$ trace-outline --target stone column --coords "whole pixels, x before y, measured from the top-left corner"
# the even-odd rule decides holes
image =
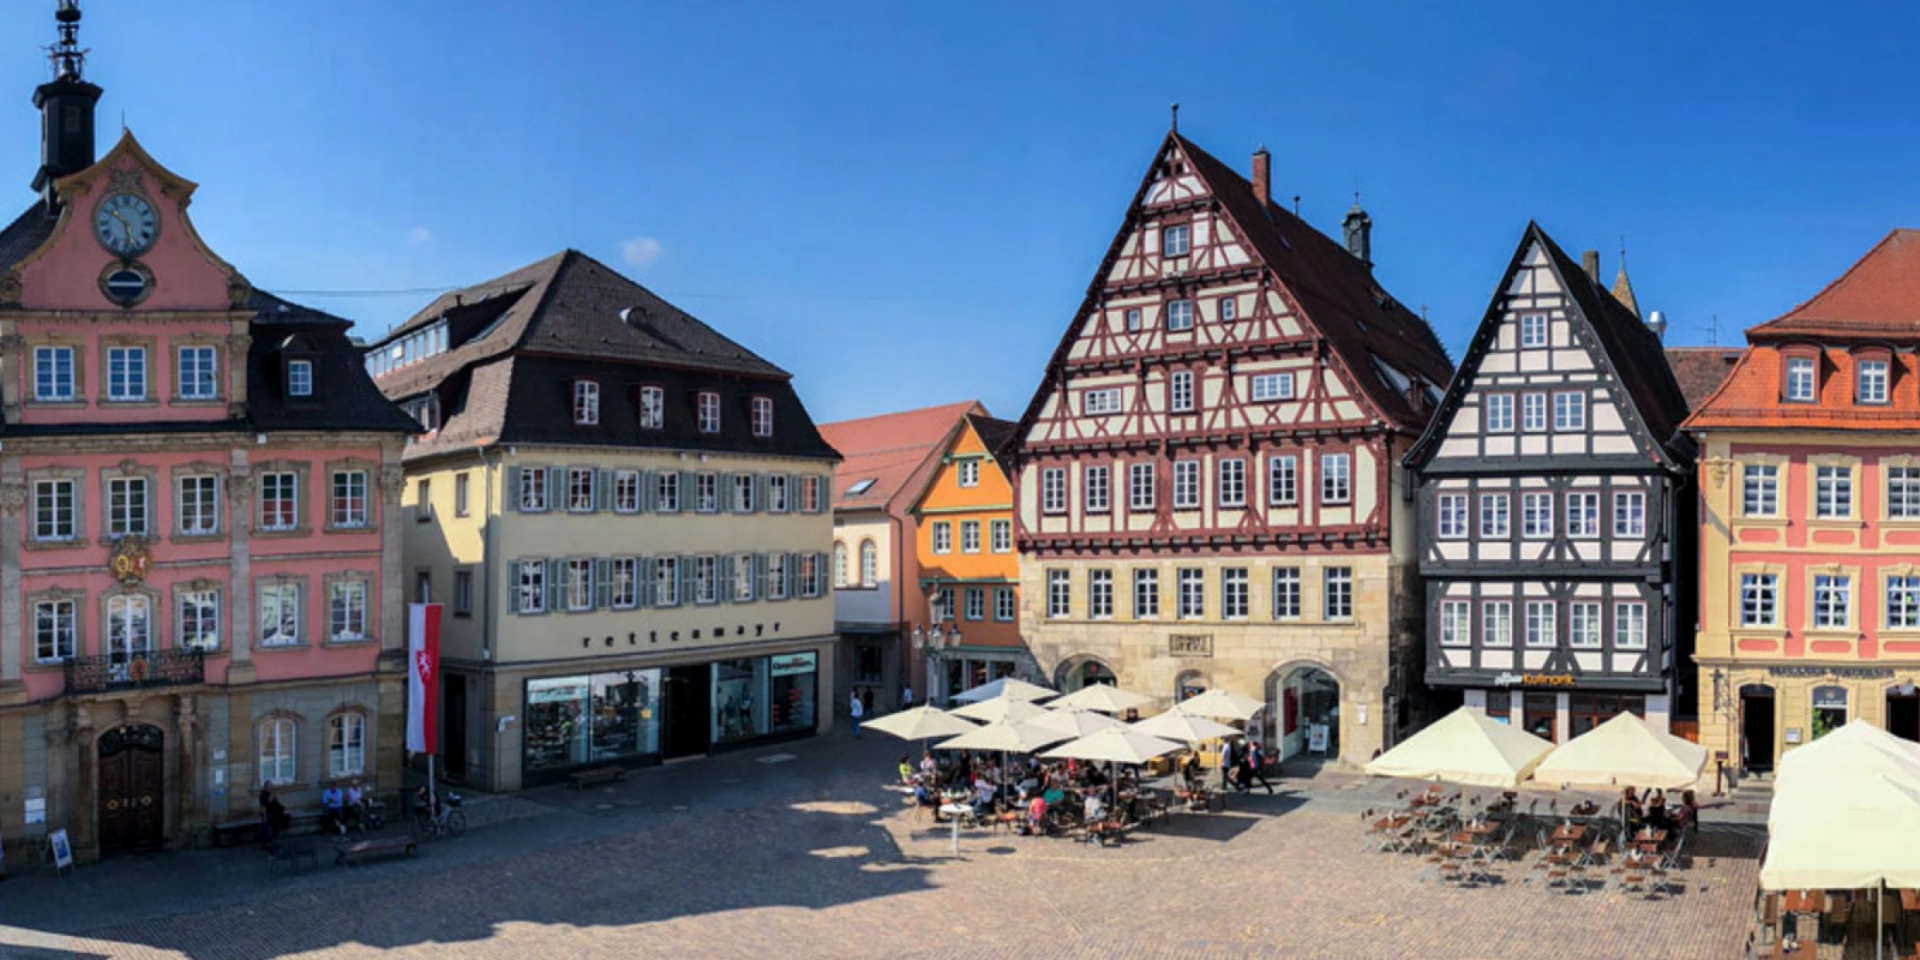
[[[87,704],[73,704],[71,708],[70,733],[66,738],[67,749],[64,753],[73,763],[72,789],[67,793],[71,801],[65,812],[65,822],[77,857],[90,861],[98,859],[99,853],[96,827],[97,793],[97,754],[94,741],[94,722]],[[58,829],[61,824],[51,823],[49,829]]]
[[[195,694],[181,694],[176,700],[175,735],[177,742],[177,773],[173,792],[175,800],[174,836],[185,846],[190,846],[193,833],[206,822],[205,805],[199,801],[203,792],[198,767],[199,750],[197,741],[199,724]]]
[[[255,669],[251,661],[251,645],[254,628],[251,610],[253,595],[251,580],[250,547],[253,484],[247,448],[237,446],[231,453],[226,485],[230,547],[230,583],[228,593],[230,667],[227,681],[230,686],[251,683],[255,677]]]
[[[379,519],[381,543],[380,577],[381,625],[381,647],[383,660],[389,658],[404,660],[406,648],[407,603],[412,599],[406,591],[403,550],[403,514],[401,502],[406,480],[397,443],[383,444],[379,482],[381,501]]]
[[[20,460],[16,456],[0,460],[0,704],[25,702],[26,691],[22,674],[22,665],[25,636],[22,612],[23,607],[21,561],[24,514],[28,496]]]

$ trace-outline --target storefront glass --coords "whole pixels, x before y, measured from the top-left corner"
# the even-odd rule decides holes
[[[597,762],[659,753],[659,709],[660,672],[656,670],[637,670],[618,673],[593,675],[591,685],[591,759]]]
[[[711,737],[713,743],[720,744],[749,739],[767,734],[769,730],[768,658],[719,661],[712,664],[714,717]]]
[[[773,656],[770,664],[771,686],[771,730],[776,733],[808,731],[815,727],[817,679],[817,658],[814,652]]]
[[[527,706],[525,724],[525,751],[527,768],[535,770],[569,766],[587,762],[589,755],[589,725],[586,717],[590,686],[588,677],[533,679],[527,682]]]

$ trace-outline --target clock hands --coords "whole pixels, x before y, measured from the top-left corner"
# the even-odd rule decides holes
[[[121,213],[117,209],[109,208],[107,212],[121,223],[126,244],[130,250],[134,243],[133,233],[131,225]]]

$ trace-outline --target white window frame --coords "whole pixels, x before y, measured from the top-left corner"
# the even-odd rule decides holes
[[[1530,649],[1550,649],[1557,646],[1557,604],[1550,600],[1530,600],[1525,601],[1525,646]]]
[[[1814,465],[1815,479],[1814,516],[1821,519],[1847,519],[1853,516],[1854,507],[1852,467],[1845,465]]]
[[[1885,627],[1890,630],[1907,630],[1920,629],[1920,576],[1889,575],[1886,579],[1885,606]]]
[[[1220,322],[1231,322],[1237,319],[1237,305],[1236,298],[1230,295],[1220,297],[1217,302],[1217,313]]]
[[[304,397],[313,395],[314,379],[312,361],[301,359],[288,361],[288,395]],[[438,408],[436,403],[434,407],[435,413],[434,428],[438,426]]]
[[[641,386],[638,393],[639,425],[641,429],[658,430],[664,428],[664,389],[657,386]]]
[[[1540,348],[1549,346],[1549,328],[1548,317],[1544,314],[1525,314],[1520,317],[1520,348]]]
[[[38,542],[71,542],[78,539],[81,520],[78,496],[78,481],[69,479],[48,479],[34,481],[33,524],[33,539]]]
[[[1603,604],[1599,601],[1576,599],[1568,604],[1568,646],[1574,649],[1598,649],[1604,647]]]
[[[1786,361],[1786,402],[1814,402],[1816,398],[1816,362],[1813,358],[1803,357],[1789,357]]]
[[[1250,395],[1253,402],[1273,402],[1294,399],[1294,375],[1290,372],[1272,372],[1252,375],[1250,379]]]
[[[1297,567],[1275,567],[1272,571],[1273,595],[1273,618],[1278,621],[1292,621],[1301,619],[1302,611],[1301,569]]]
[[[1184,567],[1176,569],[1176,620],[1197,620],[1205,617],[1205,572],[1202,568]]]
[[[1177,299],[1168,302],[1166,306],[1167,318],[1167,330],[1173,332],[1190,331],[1194,325],[1192,301],[1187,299]]]
[[[1614,606],[1614,649],[1619,650],[1642,650],[1647,648],[1649,631],[1648,606],[1644,601],[1615,601]]]
[[[599,384],[592,380],[581,379],[574,381],[572,406],[573,424],[578,425],[598,425],[600,418],[600,393]]]
[[[302,592],[300,583],[293,581],[267,581],[259,584],[255,594],[255,632],[258,647],[269,648],[299,646],[305,642]]]
[[[1327,453],[1320,456],[1320,502],[1324,505],[1342,505],[1350,503],[1352,496],[1351,455],[1346,453]]]
[[[700,391],[697,395],[697,426],[699,433],[711,435],[720,433],[722,427],[720,396],[717,391]]]
[[[1482,540],[1508,539],[1511,537],[1510,510],[1509,494],[1505,493],[1482,493],[1479,497],[1480,514],[1479,521],[1479,535]]]
[[[1047,569],[1046,574],[1046,616],[1050,619],[1063,619],[1070,616],[1071,590],[1071,572],[1064,569]]]
[[[1572,539],[1596,539],[1600,536],[1599,505],[1599,491],[1571,491],[1566,494],[1566,516],[1565,521],[1567,536]]]
[[[1554,532],[1554,495],[1549,492],[1529,492],[1521,493],[1522,539],[1531,540],[1541,540],[1552,539]]]
[[[1440,646],[1451,648],[1468,647],[1472,646],[1471,621],[1471,600],[1449,600],[1440,601],[1438,638]]]
[[[70,402],[76,399],[76,350],[70,346],[35,346],[34,351],[34,399],[38,402]]]
[[[549,509],[550,500],[547,479],[547,468],[539,466],[522,467],[519,473],[519,489],[517,497],[520,512],[544,512]]]
[[[981,552],[981,529],[979,519],[960,521],[960,546],[962,554],[977,554]]]
[[[1219,506],[1226,508],[1245,508],[1247,500],[1247,461],[1240,458],[1225,458],[1216,461],[1217,479],[1216,486]]]
[[[1168,386],[1168,399],[1169,411],[1175,413],[1187,413],[1195,410],[1194,376],[1191,370],[1176,370],[1169,373]]]
[[[218,368],[218,351],[213,346],[182,346],[176,351],[177,367],[177,391],[181,400],[213,400],[219,397]]]
[[[1088,615],[1090,619],[1102,620],[1111,619],[1113,615],[1113,573],[1111,569],[1097,568],[1088,571]]]
[[[1268,455],[1268,505],[1273,506],[1289,506],[1298,504],[1298,458],[1294,455]]]
[[[1646,534],[1646,495],[1644,491],[1614,491],[1613,537],[1622,539],[1631,538],[1644,538]]]
[[[1761,627],[1768,628],[1777,626],[1779,622],[1779,604],[1778,575],[1771,573],[1742,573],[1740,579],[1740,626],[1751,628]]]
[[[1467,540],[1470,536],[1468,495],[1463,493],[1442,493],[1435,496],[1436,530],[1436,538],[1443,540]]]
[[[1157,569],[1149,567],[1134,568],[1132,579],[1132,593],[1133,616],[1134,620],[1157,620],[1160,615],[1160,595]]]
[[[261,720],[257,727],[256,767],[259,785],[288,784],[298,781],[297,746],[298,731],[296,721],[289,717],[273,716]]]
[[[329,506],[332,526],[338,528],[363,528],[369,525],[369,504],[370,478],[367,470],[338,470],[331,473]]]
[[[1134,512],[1146,512],[1155,510],[1157,505],[1155,466],[1151,461],[1128,464],[1129,486],[1129,509]]]
[[[1772,464],[1744,464],[1742,470],[1742,515],[1750,517],[1777,517],[1779,513],[1778,484],[1779,468]]]
[[[1526,392],[1521,395],[1521,424],[1523,432],[1532,433],[1545,432],[1548,428],[1548,407],[1547,394],[1543,392]]]
[[[754,396],[750,402],[751,433],[755,438],[771,438],[774,433],[774,402],[771,397]]]
[[[517,612],[523,615],[539,615],[547,612],[546,561],[536,560],[521,560],[516,563],[516,575],[513,587],[518,593]]]
[[[1882,359],[1862,359],[1857,362],[1856,375],[1856,403],[1879,405],[1888,403],[1889,361]]]
[[[1161,227],[1161,252],[1164,257],[1180,257],[1189,255],[1191,251],[1190,242],[1190,226],[1186,224],[1172,224]]]
[[[1851,627],[1851,576],[1846,574],[1821,574],[1814,577],[1810,600],[1812,611],[1811,625],[1813,629],[1845,629]]]
[[[1505,598],[1482,600],[1480,632],[1481,646],[1499,649],[1511,648],[1513,644],[1513,600]]]
[[[1011,553],[1013,549],[1011,531],[1011,520],[1005,519],[994,519],[989,521],[990,552],[998,554]]]
[[[1354,591],[1352,569],[1348,567],[1325,567],[1323,571],[1323,619],[1330,622],[1352,621],[1354,613],[1353,607]]]
[[[1888,519],[1904,520],[1920,519],[1920,467],[1895,466],[1885,468],[1886,478],[1886,512]]]
[[[331,715],[328,719],[328,752],[329,774],[334,780],[363,775],[365,771],[366,717],[359,711],[349,710]]]
[[[107,537],[144,536],[150,533],[152,517],[151,486],[146,476],[110,477],[107,483],[107,500],[106,533]]]
[[[1041,472],[1041,509],[1044,514],[1063,514],[1067,511],[1066,490],[1066,469],[1062,467],[1044,467]]]
[[[566,472],[566,513],[593,513],[597,506],[596,469],[589,467],[567,467]]]
[[[35,662],[41,664],[61,663],[77,656],[77,618],[78,602],[71,599],[35,600],[33,633]]]
[[[176,644],[180,649],[212,652],[219,649],[220,624],[223,617],[220,607],[220,591],[216,589],[183,591],[175,595]]]
[[[129,345],[109,345],[106,350],[105,364],[107,369],[107,401],[112,402],[132,402],[145,401],[150,398],[147,353],[145,346]]]
[[[952,550],[952,529],[950,521],[936,521],[931,524],[931,540],[932,552],[937,555],[951,554]]]
[[[1190,459],[1173,461],[1173,508],[1177,510],[1198,509],[1200,505],[1200,461]]]
[[[336,641],[356,641],[367,639],[368,585],[364,580],[348,579],[332,582],[329,587],[328,630],[330,639]]]
[[[1110,474],[1110,466],[1103,464],[1091,464],[1084,467],[1083,480],[1083,511],[1090,514],[1104,514],[1110,512],[1111,507]]]
[[[1249,569],[1242,567],[1230,567],[1221,569],[1222,598],[1221,603],[1221,620],[1245,620],[1249,618],[1250,600],[1250,592]]]
[[[1554,412],[1554,431],[1559,432],[1585,431],[1587,419],[1586,406],[1587,395],[1583,392],[1557,392],[1553,394]]]
[[[958,461],[956,465],[957,483],[960,488],[972,488],[978,486],[980,477],[980,460],[970,458]]]
[[[616,513],[634,514],[642,512],[644,498],[642,490],[644,474],[636,470],[616,470],[613,474],[613,508]]]
[[[1486,423],[1485,429],[1489,432],[1500,433],[1512,433],[1515,429],[1514,406],[1514,393],[1490,393],[1485,395]]]
[[[996,622],[1012,622],[1017,619],[1018,614],[1017,605],[1017,595],[1013,587],[994,587],[994,609]]]
[[[1117,387],[1089,389],[1081,391],[1081,411],[1083,416],[1102,416],[1118,414],[1122,408],[1122,389]]]

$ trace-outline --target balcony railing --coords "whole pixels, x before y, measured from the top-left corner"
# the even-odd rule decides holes
[[[71,658],[65,665],[66,689],[69,694],[85,694],[203,683],[205,678],[204,655],[201,651],[161,650],[127,656],[117,655]]]

